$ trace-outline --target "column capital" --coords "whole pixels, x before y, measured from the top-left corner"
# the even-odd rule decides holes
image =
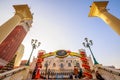
[[[32,20],[33,18],[33,17],[27,4],[23,4],[25,5],[13,5],[14,8],[16,12],[15,15],[17,15],[21,17],[21,19],[26,19],[24,20],[28,19],[26,20]]]
[[[90,7],[90,11],[88,16],[91,17],[96,17],[101,11],[102,9],[102,11],[105,10],[106,12],[106,7],[108,3],[108,1],[95,1],[95,3],[94,1]]]

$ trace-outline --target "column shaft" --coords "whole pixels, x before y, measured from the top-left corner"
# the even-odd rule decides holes
[[[0,27],[0,45],[2,42],[13,29],[20,23],[21,19],[18,15],[14,15],[14,16],[1,26]]]
[[[99,17],[106,23],[115,31],[120,35],[120,20],[114,16],[109,13],[110,12],[104,11],[106,12],[99,12],[101,13],[97,16]]]

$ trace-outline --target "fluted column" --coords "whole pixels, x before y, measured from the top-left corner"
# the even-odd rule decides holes
[[[107,11],[106,7],[108,3],[108,1],[101,1],[97,2],[93,2],[93,3],[90,9],[89,17],[99,17],[100,18],[107,24],[116,32],[118,32],[116,33],[120,35],[120,20],[116,17],[111,14]]]

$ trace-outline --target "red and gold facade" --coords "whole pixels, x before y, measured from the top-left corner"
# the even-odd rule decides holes
[[[54,75],[51,74],[50,77],[53,78],[57,77],[55,75],[56,74],[61,74],[59,75],[63,74],[65,76],[62,76],[68,78],[71,73],[75,73],[74,74],[76,73],[76,75],[78,74],[78,70],[81,68],[83,72],[83,76],[88,78],[91,79],[93,78],[91,72],[91,67],[94,65],[92,65],[88,62],[92,62],[91,58],[87,57],[85,50],[81,49],[79,53],[70,51],[71,50],[58,50],[53,52],[45,53],[45,51],[43,50],[39,51],[36,63],[36,66],[34,70],[36,70],[33,76],[33,79],[38,79],[42,78],[40,76],[42,75],[43,77],[47,77],[46,76],[48,72],[48,70],[51,70],[51,73],[53,73]],[[52,56],[54,56],[54,58],[51,57]],[[52,58],[47,58],[50,57]]]
[[[18,48],[21,44],[21,43],[25,37],[31,26],[32,20],[32,15],[27,5],[14,5],[15,11],[16,11],[15,15],[0,27],[0,34],[1,32],[0,37],[1,35],[0,40],[0,66],[4,66],[10,62],[13,58],[14,57],[16,52],[18,49]]]

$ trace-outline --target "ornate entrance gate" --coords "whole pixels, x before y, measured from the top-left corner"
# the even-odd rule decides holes
[[[76,64],[75,66],[74,64],[74,70],[69,70],[68,73],[64,73],[65,70],[62,61],[59,66],[60,66],[59,71],[60,72],[55,73],[55,71],[54,73],[52,69],[53,74],[52,72],[51,74],[48,68],[48,64],[49,65],[51,61],[50,62],[46,61],[46,62],[43,66],[42,63],[44,62],[44,58],[48,58],[49,57],[54,56],[64,61],[64,57],[65,58],[69,56],[73,56],[78,57],[79,61],[81,61],[82,65],[83,72],[83,76],[88,78],[91,79],[92,79],[91,71],[90,68],[86,54],[85,50],[81,49],[80,48],[79,53],[68,51],[70,50],[58,50],[53,52],[45,53],[45,51],[40,51],[38,54],[38,55],[35,72],[37,73],[34,74],[34,78],[40,78],[40,75],[45,75],[46,78],[46,74],[47,75],[49,79],[49,75],[54,75],[55,77],[54,78],[58,76],[55,76],[56,74],[61,75],[68,75],[69,77],[70,73],[70,72],[74,72],[72,73],[75,74],[75,67],[78,66],[76,67],[81,67],[76,65],[80,65],[77,63]],[[41,69],[44,65],[45,69],[43,72]],[[68,61],[68,66],[72,66],[71,65]],[[56,66],[55,62],[54,64],[53,62],[53,67]],[[51,59],[54,60],[54,59],[55,58]],[[64,76],[60,77],[63,78],[63,77]]]

